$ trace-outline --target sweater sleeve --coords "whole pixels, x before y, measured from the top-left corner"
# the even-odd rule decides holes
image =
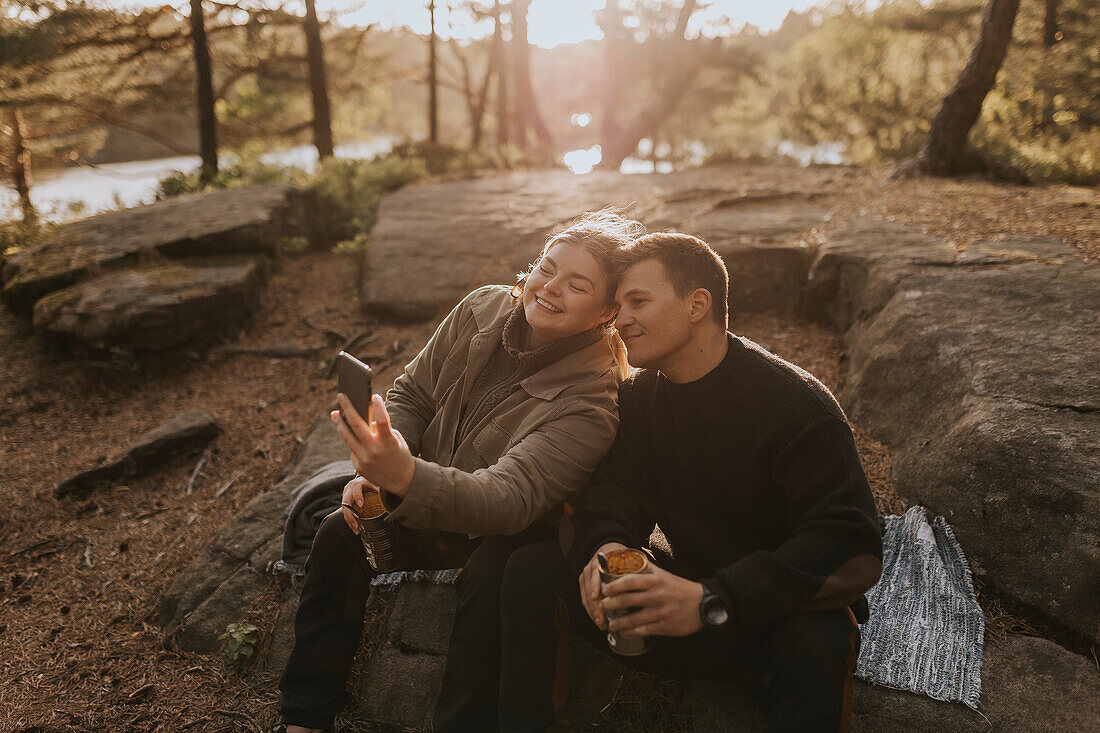
[[[875,583],[881,570],[882,546],[880,520],[847,422],[829,415],[808,426],[779,452],[770,470],[785,500],[790,537],[773,551],[757,551],[716,572],[716,577],[701,580],[722,599],[730,615],[730,633],[742,639],[799,610],[847,607]]]
[[[628,424],[629,405],[624,407],[623,401],[629,399],[624,390],[620,390],[620,428],[611,449],[596,471],[591,481],[568,506],[559,529],[559,538],[563,554],[569,567],[578,574],[602,545],[611,542],[620,542],[629,547],[644,548],[656,523],[653,514],[647,510],[641,500],[643,476],[640,446],[633,427]]]
[[[412,528],[430,528],[461,533],[510,535],[522,531],[577,489],[590,475],[608,449],[615,435],[618,421],[613,411],[584,400],[574,400],[560,412],[506,451],[493,465],[470,473],[453,467],[444,467],[417,457],[414,478],[406,495],[396,506],[390,498],[391,517]]]

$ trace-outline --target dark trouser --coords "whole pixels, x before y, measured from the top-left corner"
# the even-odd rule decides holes
[[[531,545],[555,544],[556,528],[536,524],[514,536],[487,536],[472,554],[457,580],[457,607],[442,688],[434,716],[433,727],[435,733],[467,733],[496,730],[497,725],[497,689],[501,675],[501,618],[500,587],[511,557],[518,549]]]
[[[295,643],[280,681],[280,711],[286,723],[312,728],[331,728],[335,717],[350,700],[346,685],[361,636],[371,580],[376,574],[367,561],[361,542],[348,526],[340,513],[327,517],[320,526],[306,564],[306,573],[295,621]],[[406,531],[403,536],[407,552],[405,568],[440,569],[462,567],[475,543],[463,535],[434,531]]]
[[[852,675],[859,643],[858,629],[849,610],[797,613],[762,631],[758,637],[738,644],[728,642],[720,634],[706,630],[686,638],[656,637],[653,649],[639,657],[620,657],[609,650],[604,633],[594,626],[581,604],[576,577],[568,570],[555,541],[546,541],[516,549],[507,559],[499,588],[488,581],[477,589],[490,596],[475,604],[484,608],[499,602],[499,642],[489,641],[492,629],[460,629],[457,621],[455,635],[479,633],[488,641],[462,649],[452,645],[444,691],[451,707],[437,710],[437,732],[442,712],[448,721],[457,721],[452,730],[545,731],[554,719],[553,694],[560,630],[556,617],[564,605],[570,629],[606,653],[631,666],[668,677],[742,679],[764,705],[766,731],[834,731],[848,728]],[[475,618],[460,619],[462,626],[493,623],[488,615],[481,621]],[[495,689],[491,678],[498,669]]]

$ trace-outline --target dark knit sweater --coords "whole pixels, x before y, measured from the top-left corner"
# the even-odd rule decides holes
[[[485,366],[475,379],[462,414],[459,426],[459,440],[463,438],[472,430],[517,388],[522,380],[532,375],[566,355],[595,343],[603,334],[602,328],[598,326],[588,331],[573,334],[533,348],[524,348],[529,328],[522,305],[518,303],[505,321],[500,341],[496,343],[493,352]]]
[[[729,335],[727,355],[717,367],[696,382],[674,384],[656,370],[643,370],[620,386],[620,430],[612,450],[572,507],[572,515],[562,527],[563,549],[572,568],[579,572],[599,546],[613,540],[644,548],[656,522],[663,531],[673,551],[672,572],[710,586],[730,612],[729,633],[742,638],[807,606],[829,576],[846,561],[863,554],[881,558],[881,525],[846,417],[829,391],[811,375],[750,341]]]

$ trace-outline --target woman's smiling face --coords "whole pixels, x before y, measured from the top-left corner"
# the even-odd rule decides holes
[[[523,290],[522,301],[527,321],[531,329],[532,345],[537,346],[561,338],[586,331],[611,319],[616,311],[606,274],[595,258],[582,245],[570,242],[559,242],[548,249],[527,279]]]

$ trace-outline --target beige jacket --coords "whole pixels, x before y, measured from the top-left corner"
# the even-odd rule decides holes
[[[487,363],[494,345],[500,344],[505,321],[515,302],[506,286],[487,286],[474,291],[456,306],[390,389],[386,402],[393,426],[402,433],[416,458],[416,473],[405,499],[383,493],[392,517],[406,526],[473,534],[509,535],[520,532],[555,508],[567,495],[577,490],[610,448],[618,427],[617,405],[618,369],[606,339],[567,355],[530,376],[456,445],[460,417],[474,380]]]

